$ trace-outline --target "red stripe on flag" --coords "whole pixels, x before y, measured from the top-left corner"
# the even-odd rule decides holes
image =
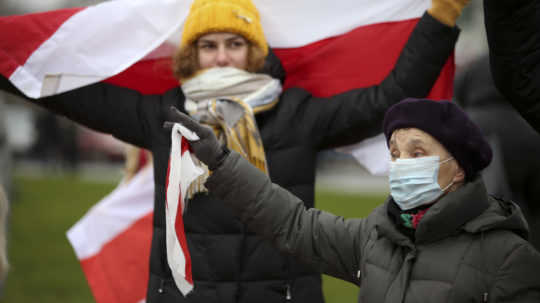
[[[190,151],[191,153],[191,148],[187,139],[184,138],[186,137],[182,137],[181,146],[181,157],[186,151]]]
[[[0,29],[3,29],[0,33],[0,72],[8,79],[17,67],[24,64],[32,53],[44,42],[51,37],[64,22],[72,16],[85,8],[70,8],[48,12],[25,15],[7,16],[0,18]]]
[[[285,88],[293,86],[302,87],[317,96],[329,96],[355,88],[371,86],[380,83],[387,76],[394,66],[402,50],[419,19],[413,19],[405,21],[381,23],[357,28],[345,34],[313,43],[304,47],[293,49],[275,49],[276,53],[281,59],[287,73]],[[447,98],[452,97],[453,59],[450,59],[433,90],[437,98]]]
[[[187,244],[184,230],[183,217],[183,201],[181,187],[179,197],[176,217],[175,222],[175,229],[176,235],[183,252],[185,261],[185,278],[187,282],[193,285],[192,273],[191,266],[191,259]]]
[[[179,85],[179,83],[173,76],[171,68],[171,58],[163,58],[159,59],[142,60],[138,62],[119,74],[104,80],[105,82],[119,86],[134,89],[143,94],[162,94],[168,90]]]
[[[294,86],[301,87],[309,91],[314,95],[323,97],[334,95],[351,89],[379,84],[387,76],[394,66],[407,40],[419,19],[413,19],[405,21],[382,23],[359,27],[343,35],[318,41],[303,47],[286,49],[274,49],[276,55],[280,58],[287,73],[285,88]],[[134,89],[144,94],[154,94],[163,93],[179,84],[172,75],[170,64],[170,59],[143,60],[116,76],[105,80],[113,84]],[[428,97],[435,99],[451,99],[453,92],[454,60],[453,55],[446,64]]]
[[[125,231],[103,246],[99,253],[86,259],[81,260],[81,265],[97,303],[134,303],[144,299],[146,295],[149,272],[148,262],[150,255],[150,248],[152,233],[152,213],[150,213],[137,221]]]

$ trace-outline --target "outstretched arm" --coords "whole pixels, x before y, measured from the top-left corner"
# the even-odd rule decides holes
[[[0,89],[12,93],[48,110],[81,124],[94,130],[110,134],[126,142],[149,149],[151,143],[148,134],[151,123],[147,123],[149,118],[161,116],[160,109],[161,98],[157,96],[144,96],[133,90],[103,83],[98,83],[56,95],[39,99],[30,99],[25,96],[4,77],[0,75]]]
[[[381,132],[382,120],[387,109],[392,105],[408,97],[422,98],[428,95],[452,53],[460,31],[455,26],[455,21],[462,9],[468,1],[462,0],[433,0],[433,7],[424,14],[415,27],[401,53],[393,69],[380,84],[371,87],[355,89],[329,98],[314,98],[306,101],[306,121],[299,121],[300,125],[315,127],[311,134],[317,134],[314,138],[315,144],[321,148],[333,147],[354,143]]]
[[[252,165],[237,153],[231,152],[224,160],[222,164],[214,171],[206,183],[208,190],[215,196],[221,199],[234,210],[241,220],[253,231],[272,241],[275,246],[283,252],[293,255],[316,270],[342,279],[357,284],[356,274],[359,268],[361,243],[363,238],[362,228],[364,223],[362,219],[346,219],[314,208],[307,209],[301,200],[285,189],[271,182],[268,176]]]
[[[189,117],[172,108],[167,120],[180,123],[197,134],[200,140],[190,142],[191,147],[196,156],[213,171],[205,185],[211,193],[222,200],[232,208],[249,229],[271,240],[278,249],[296,257],[317,270],[357,284],[356,272],[358,271],[360,259],[360,249],[363,236],[362,228],[365,223],[362,219],[346,220],[340,217],[315,209],[306,209],[302,201],[291,193],[270,181],[269,177],[256,168],[234,151],[229,152],[219,144],[211,129],[200,125]],[[172,128],[170,123],[165,123],[167,128]]]

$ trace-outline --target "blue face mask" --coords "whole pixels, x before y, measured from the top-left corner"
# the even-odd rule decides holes
[[[451,183],[442,190],[438,183],[438,173],[440,164],[444,163],[452,159],[451,157],[439,163],[439,156],[431,156],[425,157],[406,159],[400,159],[390,162],[389,179],[390,189],[390,193],[397,205],[403,210],[408,210],[423,205],[430,204],[440,197],[453,183]]]

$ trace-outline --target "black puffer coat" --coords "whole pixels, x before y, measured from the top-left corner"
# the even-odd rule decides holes
[[[134,91],[105,84],[96,84],[35,102],[36,103],[98,131],[109,133],[122,140],[150,150],[154,155],[155,198],[149,284],[146,302],[259,302],[283,302],[288,298],[294,302],[323,302],[320,275],[308,270],[297,261],[282,255],[266,241],[246,230],[245,226],[215,197],[203,194],[195,196],[184,216],[184,222],[191,256],[195,291],[184,299],[175,286],[167,263],[164,214],[165,182],[170,146],[170,135],[162,129],[166,111],[172,105],[183,108],[184,96],[179,87],[160,95],[143,96]],[[390,106],[406,97],[422,97],[428,94],[446,61],[453,51],[459,30],[442,25],[426,13],[415,28],[393,70],[379,86],[354,90],[328,98],[316,98],[301,88],[292,88],[283,92],[276,107],[256,117],[265,148],[271,179],[301,198],[309,208],[314,205],[315,160],[317,152],[324,148],[357,142],[380,131],[384,112]],[[281,69],[274,64],[270,70],[279,77]]]
[[[540,0],[528,0],[498,1],[484,0],[486,30],[489,44],[491,68],[496,86],[508,99],[508,100],[535,129],[540,133],[540,6]]]

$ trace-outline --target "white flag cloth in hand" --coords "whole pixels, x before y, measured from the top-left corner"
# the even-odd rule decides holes
[[[174,124],[171,135],[171,149],[166,184],[166,236],[167,258],[175,283],[184,296],[190,292],[193,288],[193,282],[191,268],[191,262],[184,230],[183,220],[182,216],[187,206],[184,197],[190,184],[199,176],[203,174],[203,170],[195,165],[191,157],[189,148],[189,144],[185,136],[191,139],[194,134],[179,124]]]

